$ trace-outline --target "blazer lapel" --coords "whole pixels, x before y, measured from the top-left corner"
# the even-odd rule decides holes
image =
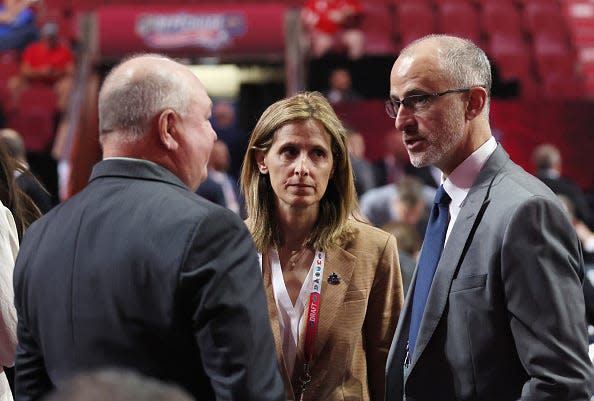
[[[337,246],[331,246],[326,253],[321,296],[321,302],[318,331],[315,346],[314,357],[315,361],[323,348],[328,338],[330,328],[333,326],[335,318],[343,303],[345,295],[350,283],[354,267],[355,267],[356,257],[345,250]],[[339,284],[334,285],[328,284],[327,277],[334,272],[340,279]],[[302,347],[299,347],[301,360],[303,359]],[[302,333],[301,338],[305,340],[305,333]]]
[[[481,171],[466,198],[450,234],[437,267],[421,323],[414,354],[412,358],[412,369],[431,338],[441,318],[448,300],[451,284],[463,259],[463,253],[468,243],[472,238],[472,232],[479,223],[483,213],[490,201],[489,190],[498,172],[509,158],[503,149],[498,146]]]

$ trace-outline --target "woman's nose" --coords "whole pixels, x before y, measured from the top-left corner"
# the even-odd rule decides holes
[[[307,157],[305,156],[301,156],[296,161],[295,172],[294,170],[295,175],[300,176],[308,176],[309,174],[309,170],[307,164]]]

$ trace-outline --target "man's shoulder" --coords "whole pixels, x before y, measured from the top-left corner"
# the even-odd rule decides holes
[[[536,195],[550,198],[554,198],[554,194],[548,186],[539,179],[514,163],[511,168],[506,169],[503,174],[495,178],[494,184],[501,184],[492,186],[495,190],[500,189],[502,197],[519,198],[528,198]]]

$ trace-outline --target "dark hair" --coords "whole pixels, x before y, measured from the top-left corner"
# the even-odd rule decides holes
[[[15,221],[19,239],[21,240],[27,228],[37,219],[41,216],[41,212],[28,195],[23,192],[17,184],[15,178],[16,163],[15,159],[10,156],[4,143],[0,142],[0,200],[11,212]]]

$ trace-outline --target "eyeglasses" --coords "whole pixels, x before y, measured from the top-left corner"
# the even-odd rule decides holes
[[[414,112],[420,110],[430,102],[430,100],[436,97],[440,97],[452,93],[463,93],[468,92],[473,88],[461,88],[459,89],[452,89],[444,91],[445,92],[435,93],[419,94],[407,96],[400,100],[389,99],[385,101],[385,110],[390,117],[394,119],[396,118],[400,107],[402,105],[406,108]]]

